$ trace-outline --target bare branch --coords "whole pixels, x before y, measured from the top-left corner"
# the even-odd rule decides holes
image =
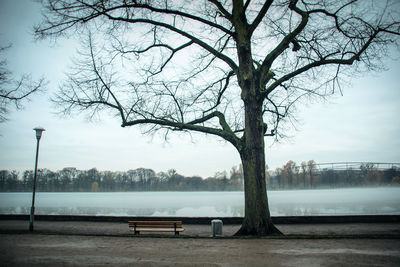
[[[357,53],[352,53],[351,57],[346,59],[344,58],[338,58],[334,59],[324,58],[318,61],[315,61],[309,64],[297,69],[294,71],[285,75],[270,85],[263,93],[266,96],[271,92],[277,87],[281,85],[285,82],[313,68],[325,65],[352,65],[355,61],[359,61],[360,57],[369,46],[381,30],[377,30],[376,32],[372,34],[368,40],[361,48]]]
[[[203,114],[205,114],[214,109],[218,107],[218,105],[220,105],[222,97],[229,85],[230,78],[234,75],[234,72],[232,71],[230,72],[229,72],[226,78],[223,78],[224,81],[225,79],[225,84],[218,93],[217,99],[216,100],[215,105],[214,105],[208,109],[203,112]],[[222,79],[218,81],[219,82],[223,81],[222,80]]]
[[[126,122],[122,124],[122,127],[146,124],[157,125],[167,127],[173,130],[178,130],[180,131],[185,130],[189,130],[218,136],[228,141],[233,145],[239,150],[241,147],[241,143],[240,139],[236,137],[234,133],[228,128],[222,113],[214,112],[202,118],[193,121],[189,123],[184,123],[172,121],[164,119],[139,119]],[[222,127],[226,129],[217,129],[209,127],[198,125],[215,117],[218,117],[222,126]]]
[[[301,16],[301,20],[297,27],[291,32],[285,36],[282,40],[265,58],[261,66],[258,70],[261,76],[261,85],[264,86],[268,82],[271,77],[268,72],[276,58],[282,54],[282,52],[286,50],[289,46],[289,45],[295,38],[306,26],[309,18],[309,14],[296,7],[295,4],[291,4],[297,1],[291,1],[289,8],[294,11]]]
[[[118,5],[110,7],[106,7],[104,1],[97,1],[91,4],[83,1],[77,1],[81,5],[75,5],[62,1],[58,4],[62,6],[61,8],[56,7],[56,2],[49,0],[50,4],[48,8],[64,20],[61,22],[53,22],[48,17],[46,22],[49,26],[40,25],[35,27],[35,32],[36,36],[43,38],[49,35],[58,35],[73,27],[77,26],[80,23],[86,23],[100,17],[105,17],[112,21],[118,21],[132,24],[139,23],[165,28],[182,36],[192,41],[228,64],[233,70],[237,69],[235,62],[223,53],[216,50],[205,42],[183,30],[178,28],[171,24],[152,19],[140,18],[135,19],[131,13],[129,12],[124,13],[125,17],[117,15],[113,15],[114,11],[127,10],[146,9],[152,12],[168,15],[175,15],[190,19],[207,25],[224,32],[224,34],[232,35],[232,32],[217,24],[190,14],[175,10],[157,8],[146,4],[139,4],[135,2],[131,4]],[[80,18],[69,14],[83,13]]]
[[[210,2],[214,4],[222,14],[225,18],[231,21],[232,17],[232,16],[223,6],[218,0],[207,0]]]
[[[97,78],[101,83],[106,90],[111,96],[114,101],[115,101],[116,105],[114,105],[104,101],[100,101],[99,103],[93,103],[96,104],[105,104],[118,110],[120,114],[122,121],[125,122],[126,120],[123,107],[122,106],[115,95],[111,90],[109,86],[105,81],[98,70],[94,54],[93,47],[92,38],[90,34],[89,37],[89,45],[91,60],[91,65],[92,63],[94,73],[95,73]]]
[[[162,14],[170,14],[179,16],[203,23],[213,28],[218,29],[225,33],[225,34],[232,35],[231,31],[218,24],[212,22],[197,16],[187,13],[176,10],[172,10],[167,8],[158,8],[151,6],[148,4],[139,4],[133,3],[135,4],[126,4],[103,10],[102,12],[105,13],[113,11],[113,10],[122,9],[137,8],[135,9],[141,8],[151,10],[149,11],[154,12]],[[214,3],[224,15],[227,18],[229,18],[229,14],[222,6],[217,0],[213,1],[209,1]]]
[[[198,45],[203,48],[216,57],[220,59],[230,66],[234,71],[237,70],[237,66],[235,62],[230,58],[222,53],[216,50],[212,47],[211,46],[192,35],[187,32],[186,32],[166,23],[160,22],[155,21],[147,19],[129,19],[116,17],[106,14],[107,17],[111,20],[119,21],[123,21],[134,24],[137,23],[152,24],[150,25],[159,26],[168,29],[185,37],[192,41],[194,43]]]
[[[16,109],[22,108],[22,102],[29,99],[31,95],[39,91],[43,90],[47,82],[43,77],[36,81],[35,82],[29,74],[24,74],[17,80],[13,77],[12,72],[8,69],[7,65],[7,61],[5,59],[0,61],[0,123],[6,121],[7,119],[6,115],[9,111],[9,105],[13,104]],[[12,46],[10,45],[4,47],[0,47],[0,53],[4,52]]]
[[[260,23],[265,16],[268,11],[270,7],[273,2],[273,0],[266,0],[262,8],[255,19],[250,26],[249,31],[249,36],[252,36],[253,33]],[[249,0],[246,4],[244,9],[246,9],[246,5],[248,5],[250,1]]]

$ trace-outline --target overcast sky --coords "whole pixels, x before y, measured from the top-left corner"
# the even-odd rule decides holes
[[[168,144],[164,141],[162,136],[142,136],[138,128],[121,128],[119,120],[106,116],[94,122],[88,122],[84,115],[71,118],[60,117],[48,99],[62,81],[77,47],[75,40],[61,40],[55,44],[48,41],[33,42],[32,25],[40,20],[39,4],[26,0],[0,0],[0,33],[1,47],[12,42],[13,46],[6,55],[9,67],[16,77],[24,73],[30,73],[37,78],[45,76],[48,81],[47,92],[33,96],[22,111],[12,111],[9,115],[9,121],[0,125],[0,169],[17,170],[33,169],[36,140],[33,128],[40,125],[46,129],[41,140],[39,168],[47,168],[55,171],[67,167],[76,167],[81,170],[95,167],[100,170],[124,171],[141,167],[153,169],[157,172],[174,168],[183,175],[200,175],[204,177],[212,176],[217,171],[229,171],[232,167],[240,164],[239,155],[231,145],[212,136],[176,134],[171,135]],[[388,59],[385,63],[388,70],[380,73],[369,73],[353,79],[351,84],[346,87],[343,96],[336,96],[324,103],[312,103],[299,107],[297,131],[293,130],[288,134],[293,137],[273,144],[272,140],[266,138],[266,160],[270,168],[280,167],[290,160],[300,163],[312,159],[319,163],[345,161],[400,162],[400,61]],[[399,52],[393,52],[392,57],[399,58]]]

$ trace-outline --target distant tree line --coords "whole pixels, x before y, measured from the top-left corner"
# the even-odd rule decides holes
[[[296,189],[334,188],[347,187],[377,186],[400,185],[400,169],[393,166],[391,168],[383,169],[379,169],[372,163],[361,164],[358,168],[349,168],[338,170],[328,168],[320,170],[314,160],[311,160],[307,162],[302,162],[300,166],[290,160],[281,168],[277,168],[275,171],[267,172],[267,184],[269,189],[273,190]]]
[[[187,177],[179,174],[173,169],[163,172],[157,173],[151,169],[140,168],[123,172],[99,171],[95,168],[88,170],[79,170],[75,168],[65,168],[59,171],[54,172],[47,169],[39,169],[37,176],[37,191],[48,192],[99,192],[122,191],[234,191],[243,190],[243,176],[241,168],[232,168],[229,178],[226,172],[218,172],[212,177],[205,179],[199,176]],[[22,173],[21,177],[17,171],[0,170],[0,191],[5,192],[23,192],[32,190],[34,174],[32,170],[27,170]]]
[[[241,166],[231,168],[229,175],[225,172],[217,172],[214,176],[204,179],[199,176],[186,177],[179,174],[174,169],[158,173],[151,169],[140,168],[123,172],[99,171],[95,168],[88,170],[79,170],[75,168],[65,168],[56,172],[46,169],[39,169],[37,179],[37,191],[48,192],[95,192],[130,191],[238,191],[243,190],[243,171]],[[332,188],[345,187],[373,186],[400,185],[400,169],[395,167],[382,170],[377,169],[373,164],[362,164],[360,168],[340,170],[327,169],[319,170],[315,162],[311,160],[298,165],[292,161],[287,162],[284,166],[273,171],[267,170],[266,176],[268,189],[273,190],[300,189]],[[0,192],[28,192],[32,190],[34,174],[32,170],[27,170],[21,173],[17,171],[0,170]]]

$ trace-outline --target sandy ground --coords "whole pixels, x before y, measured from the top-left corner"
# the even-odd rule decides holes
[[[162,237],[149,235],[134,236],[128,232],[127,223],[81,222],[53,222],[39,221],[35,222],[35,233],[27,233],[28,221],[0,221],[0,266],[162,266],[400,266],[400,224],[361,224],[277,225],[286,235],[303,234],[311,234],[302,238],[280,239],[234,239],[228,237],[238,229],[239,225],[224,225],[224,238],[210,238],[212,228],[207,225],[184,225],[186,234],[177,238],[169,234],[163,234]],[[331,238],[320,238],[327,234]],[[350,235],[344,239],[342,235]]]

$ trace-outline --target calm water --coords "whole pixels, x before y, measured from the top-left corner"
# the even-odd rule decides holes
[[[213,217],[244,216],[244,197],[243,192],[116,192],[111,193],[37,193],[35,214],[86,215],[140,216],[186,216]],[[270,207],[272,216],[325,215],[383,214],[400,214],[400,187],[395,188],[361,188],[324,190],[268,191]],[[32,193],[0,193],[0,214],[29,214]]]

